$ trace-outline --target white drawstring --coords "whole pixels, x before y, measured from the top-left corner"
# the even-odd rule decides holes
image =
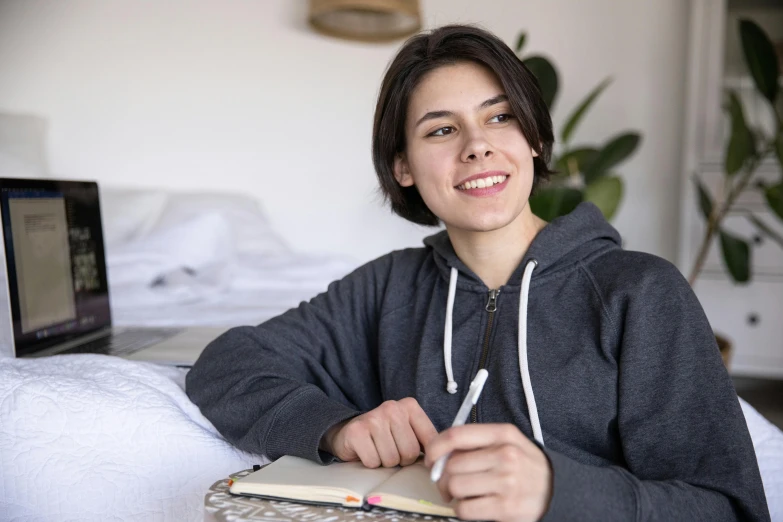
[[[454,301],[455,297],[458,272],[456,268],[452,267],[450,276],[449,287],[444,335],[444,359],[448,383],[447,388],[448,393],[455,394],[457,390],[457,384],[454,380],[453,376],[452,361],[452,321]]]
[[[534,437],[544,447],[543,437],[528,367],[527,350],[527,314],[529,295],[529,289],[533,271],[537,265],[536,260],[531,260],[526,265],[520,293],[518,350],[520,374]],[[453,379],[452,358],[452,320],[458,273],[457,268],[451,267],[444,334],[444,360],[448,383],[447,388],[448,393],[453,394],[457,392],[457,384]]]
[[[536,260],[532,260],[527,263],[523,277],[520,294],[519,315],[519,326],[518,345],[520,373],[534,437],[544,447],[544,442],[530,376],[528,363],[527,348],[527,315],[529,296],[529,289],[532,277],[532,273],[537,265]]]

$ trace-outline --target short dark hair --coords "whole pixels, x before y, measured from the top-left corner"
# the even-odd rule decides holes
[[[464,62],[473,62],[486,66],[497,76],[507,95],[512,111],[519,122],[523,135],[539,156],[533,158],[534,168],[533,189],[543,179],[548,179],[551,172],[548,166],[554,140],[551,118],[535,77],[516,55],[503,41],[488,31],[469,25],[449,25],[410,37],[390,64],[383,79],[375,111],[372,144],[372,156],[381,191],[395,213],[408,220],[421,225],[438,226],[439,220],[425,204],[416,186],[402,187],[394,177],[394,159],[406,149],[405,128],[408,106],[411,94],[425,75],[439,67]]]

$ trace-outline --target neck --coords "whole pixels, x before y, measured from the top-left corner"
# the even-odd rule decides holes
[[[528,205],[515,220],[504,227],[490,231],[472,231],[447,227],[448,234],[455,252],[462,262],[476,274],[489,289],[496,289],[507,283],[513,272],[518,267],[534,238],[547,223],[533,214]]]

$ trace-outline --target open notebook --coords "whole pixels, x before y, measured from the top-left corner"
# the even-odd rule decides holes
[[[371,469],[363,466],[361,462],[336,463],[325,466],[298,457],[284,456],[259,470],[235,481],[230,487],[230,493],[307,503],[360,508],[366,505],[422,514],[455,517],[455,513],[449,504],[444,503],[435,485],[430,481],[429,471],[421,459],[412,465],[404,467]]]

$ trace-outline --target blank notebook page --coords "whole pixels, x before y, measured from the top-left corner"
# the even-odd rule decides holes
[[[389,477],[397,472],[399,468],[367,468],[360,462],[336,463],[324,466],[308,460],[292,456],[284,456],[242,480],[245,484],[250,482],[261,484],[334,488],[343,488],[364,496],[375,488]]]
[[[415,501],[423,500],[436,505],[445,506],[450,506],[443,501],[436,486],[430,479],[430,470],[423,464],[423,460],[419,460],[415,464],[402,468],[379,487],[369,491],[372,493],[394,495],[411,499]]]

